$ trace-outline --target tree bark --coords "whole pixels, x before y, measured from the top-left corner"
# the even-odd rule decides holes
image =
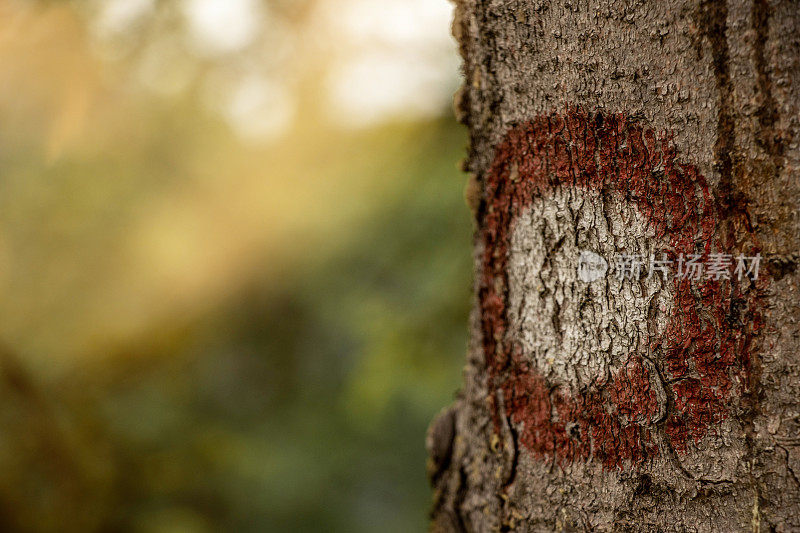
[[[458,0],[453,28],[464,60],[465,83],[454,102],[458,118],[469,127],[471,142],[465,168],[472,176],[468,194],[475,213],[475,300],[464,386],[456,402],[436,419],[428,432],[429,472],[434,489],[433,531],[800,531],[800,204],[800,3],[782,0],[686,0],[636,1]],[[667,272],[614,272],[613,257],[669,260]],[[761,257],[759,274],[736,272],[736,265]],[[683,260],[692,256],[706,268],[700,275],[688,275]],[[592,280],[578,270],[586,258],[599,261]],[[711,264],[728,256],[730,276],[714,274]]]

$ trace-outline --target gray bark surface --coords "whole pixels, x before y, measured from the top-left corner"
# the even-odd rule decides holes
[[[800,2],[755,0],[702,1],[457,0],[453,30],[463,56],[465,81],[455,100],[456,115],[470,129],[470,149],[463,168],[472,176],[468,195],[476,214],[475,295],[464,387],[456,401],[433,422],[428,434],[429,472],[434,490],[433,531],[800,531],[800,268]],[[621,192],[558,187],[546,195],[536,194],[512,221],[505,266],[508,328],[497,344],[514,344],[525,366],[497,363],[487,351],[481,294],[486,266],[483,235],[494,214],[488,180],[500,146],[515,126],[577,108],[589,113],[622,114],[651,131],[667,133],[681,163],[695,167],[720,205],[713,235],[734,249],[757,246],[762,256],[763,285],[743,287],[746,303],[729,326],[750,340],[739,391],[723,398],[724,415],[714,419],[709,430],[677,450],[666,435],[666,424],[683,399],[663,353],[643,353],[652,417],[619,419],[653,435],[650,450],[640,459],[599,460],[598,443],[581,433],[569,437],[592,451],[567,457],[557,451],[538,453],[522,439],[532,422],[510,415],[512,399],[499,385],[534,367],[548,386],[578,393],[593,387],[607,395],[597,380],[625,368],[629,356],[663,333],[675,311],[674,290],[657,280],[644,280],[635,290],[611,281],[590,291],[576,279],[569,260],[582,250],[651,254],[670,234],[658,236]],[[580,304],[582,297],[597,303],[588,314]],[[514,167],[505,180],[520,179]],[[492,378],[491,366],[501,369],[498,379]]]

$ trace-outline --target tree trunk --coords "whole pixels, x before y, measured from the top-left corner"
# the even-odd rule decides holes
[[[466,82],[456,98],[456,113],[470,129],[471,145],[465,167],[473,177],[468,190],[475,212],[475,300],[465,385],[457,401],[434,421],[428,434],[429,471],[435,490],[434,531],[800,531],[800,243],[800,117],[800,4],[788,1],[750,0],[708,1],[460,0],[453,27],[463,55]]]

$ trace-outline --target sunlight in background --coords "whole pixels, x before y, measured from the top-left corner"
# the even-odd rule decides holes
[[[402,532],[424,530],[428,501],[423,443],[426,424],[458,387],[469,309],[471,224],[456,163],[463,156],[466,132],[452,120],[449,103],[458,79],[456,49],[449,35],[450,4],[445,0],[10,0],[0,3],[0,468],[0,531],[202,533],[209,531],[285,531]]]
[[[292,43],[276,43],[274,36],[287,37],[285,24],[269,14],[268,4],[257,0],[184,0],[177,4],[179,8],[161,9],[162,23],[185,28],[184,40],[166,39],[148,43],[141,61],[140,72],[143,83],[158,93],[173,94],[185,90],[197,74],[196,66],[181,54],[196,55],[197,59],[214,63],[212,67],[238,79],[227,84],[227,94],[215,96],[221,100],[211,103],[246,140],[269,142],[288,130],[293,108],[307,104],[291,100],[292,84],[305,75],[304,68],[320,69],[309,57],[324,58],[323,83],[318,89],[327,93],[324,97],[327,118],[342,126],[361,127],[400,117],[407,119],[437,116],[446,106],[456,86],[458,63],[454,44],[447,32],[452,9],[447,0],[321,0],[310,4],[307,27],[292,36]],[[111,0],[99,4],[95,23],[97,36],[123,48],[132,28],[142,29],[142,21],[156,9],[153,0]],[[235,71],[242,58],[229,61],[235,53],[244,54],[259,73]],[[286,56],[286,45],[301,54]],[[208,79],[220,75],[206,72]]]
[[[453,8],[448,2],[432,0],[346,0],[339,2],[326,4],[326,23],[340,30],[334,39],[342,42],[343,52],[330,75],[329,86],[337,120],[344,124],[359,125],[373,124],[396,116],[425,117],[439,115],[455,89],[458,67],[454,42],[442,28],[448,28]]]
[[[276,270],[302,256],[304,243],[336,243],[325,237],[353,226],[365,215],[364,198],[379,198],[397,186],[386,177],[377,180],[359,169],[369,168],[371,155],[351,148],[351,159],[335,164],[337,131],[357,131],[390,122],[409,124],[449,112],[450,96],[457,82],[456,50],[448,34],[451,5],[442,0],[307,0],[303,2],[259,2],[255,0],[185,0],[177,3],[148,0],[95,0],[88,3],[11,3],[4,8],[16,23],[6,26],[0,79],[7,126],[15,132],[9,143],[44,142],[47,158],[44,168],[55,174],[68,195],[78,195],[85,204],[60,204],[49,183],[8,173],[7,182],[31,183],[28,204],[18,197],[7,214],[9,227],[18,227],[26,217],[50,217],[63,235],[60,258],[0,273],[9,285],[9,297],[28,311],[8,314],[4,327],[39,347],[83,355],[148,329],[164,315],[190,307],[242,282],[238,279],[257,264],[261,255],[279,250],[269,267]],[[83,296],[67,317],[53,324],[47,316],[60,315],[67,302],[56,293],[80,288]],[[54,250],[44,232],[39,239],[28,236],[24,248],[45,257]],[[88,171],[93,161],[120,159],[114,174],[104,177]],[[117,236],[106,244],[87,231],[92,227],[114,229]],[[91,276],[81,261],[98,256],[98,276]],[[222,121],[238,139],[230,139],[218,132],[215,119]],[[155,180],[144,196],[135,190],[140,179]],[[138,153],[153,149],[162,154],[143,161]],[[90,32],[84,36],[76,13],[85,17]],[[411,129],[396,138],[398,154],[402,147]],[[7,251],[13,266],[26,255]],[[74,177],[64,180],[60,164],[72,169]],[[57,290],[47,290],[44,276],[51,276]],[[168,137],[149,148],[157,132]],[[56,220],[73,216],[73,226]],[[92,331],[77,325],[89,319]]]
[[[198,53],[212,55],[235,52],[240,50],[252,43],[261,29],[262,5],[258,0],[184,0],[184,8],[189,24],[190,33],[192,38],[191,42]]]

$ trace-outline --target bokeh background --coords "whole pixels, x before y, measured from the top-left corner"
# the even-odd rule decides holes
[[[448,31],[452,6],[441,0],[0,0],[0,531],[74,532],[347,531],[411,532],[425,530],[430,497],[425,474],[424,432],[433,415],[452,400],[462,376],[471,282],[471,225],[457,163],[464,153],[466,132],[451,119],[450,99],[459,81],[457,52]]]

